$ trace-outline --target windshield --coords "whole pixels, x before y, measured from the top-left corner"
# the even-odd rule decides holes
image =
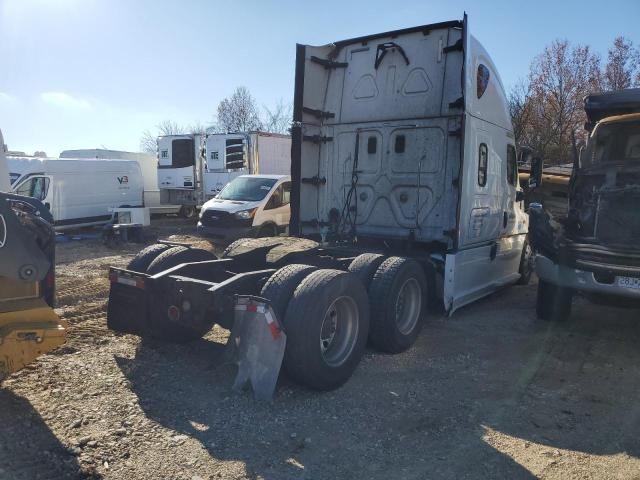
[[[237,177],[225,186],[223,190],[218,194],[217,198],[225,200],[250,201],[258,201],[263,199],[268,193],[276,182],[277,179],[245,177]]]
[[[631,162],[640,162],[640,120],[632,121],[608,123],[598,126],[595,131],[589,142],[589,146],[583,159],[583,167],[588,167],[606,164],[625,164]]]

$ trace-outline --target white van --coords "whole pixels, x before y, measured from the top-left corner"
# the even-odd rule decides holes
[[[111,209],[124,206],[143,207],[143,178],[138,161],[130,160],[46,159],[38,162],[30,162],[31,169],[20,177],[11,188],[18,194],[34,197],[41,201],[52,213],[56,230],[61,230],[66,228],[105,224],[110,221],[112,214]]]
[[[262,237],[275,236],[287,232],[290,216],[291,178],[287,175],[242,175],[229,182],[216,197],[206,202],[201,209],[199,221],[197,227],[199,232],[206,236],[226,241],[230,241],[243,237],[255,236]]]

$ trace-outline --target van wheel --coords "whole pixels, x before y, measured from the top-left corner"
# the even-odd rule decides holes
[[[183,263],[198,262],[200,261],[215,260],[216,258],[214,254],[206,250],[197,248],[188,248],[181,246],[175,246],[163,252],[152,261],[147,270],[147,274],[154,275],[174,267]]]
[[[295,291],[286,311],[284,326],[288,338],[284,361],[284,369],[293,379],[313,389],[326,391],[339,387],[349,379],[360,361],[364,352],[369,326],[369,308],[366,290],[360,281],[354,274],[337,270],[322,269],[313,272],[305,278]]]
[[[535,269],[535,258],[534,253],[531,247],[527,236],[524,241],[519,268],[520,278],[516,284],[523,285],[528,285],[530,281],[532,274]]]
[[[375,273],[378,268],[385,259],[386,257],[380,254],[366,253],[360,255],[354,259],[348,267],[348,271],[359,277],[366,289],[368,289]]]
[[[125,269],[141,273],[145,273],[152,262],[155,258],[168,249],[172,248],[172,245],[158,243],[146,247],[139,252],[129,263]]]
[[[273,308],[280,323],[284,325],[284,318],[288,304],[296,288],[306,277],[317,269],[313,266],[298,264],[292,264],[281,268],[274,273],[266,282],[261,291],[260,296],[269,300]]]
[[[371,328],[369,338],[373,346],[382,351],[390,353],[399,353],[406,350],[415,342],[421,329],[423,316],[427,302],[427,280],[423,269],[419,263],[412,259],[400,257],[390,257],[383,262],[374,274],[369,290],[369,296],[372,315],[371,320]]]
[[[260,227],[256,236],[260,238],[269,237],[273,237],[278,236],[277,228],[275,225],[271,224],[267,224]]]
[[[180,208],[179,212],[179,216],[185,219],[190,219],[195,218],[197,211],[195,207],[196,206],[190,206],[184,205]]]
[[[538,317],[544,320],[555,322],[559,322],[566,321],[569,317],[571,313],[573,294],[571,289],[564,287],[560,287],[544,280],[539,279],[536,303],[536,312]]]

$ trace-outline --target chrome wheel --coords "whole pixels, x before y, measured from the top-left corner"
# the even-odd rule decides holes
[[[334,300],[327,310],[324,317],[320,332],[320,347],[323,360],[330,366],[335,367],[342,365],[350,356],[356,343],[358,335],[359,323],[359,313],[357,305],[351,297],[342,296]]]
[[[421,311],[422,301],[422,294],[419,282],[414,278],[408,278],[400,288],[396,301],[395,310],[395,318],[398,329],[403,335],[407,335],[412,332],[419,320]]]

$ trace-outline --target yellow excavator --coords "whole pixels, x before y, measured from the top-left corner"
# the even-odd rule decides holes
[[[55,234],[53,228],[53,219],[48,209],[36,199],[10,193],[10,182],[4,141],[0,130],[0,382],[8,375],[21,369],[42,354],[54,349],[65,342],[66,323],[56,315],[53,308],[55,299]]]

